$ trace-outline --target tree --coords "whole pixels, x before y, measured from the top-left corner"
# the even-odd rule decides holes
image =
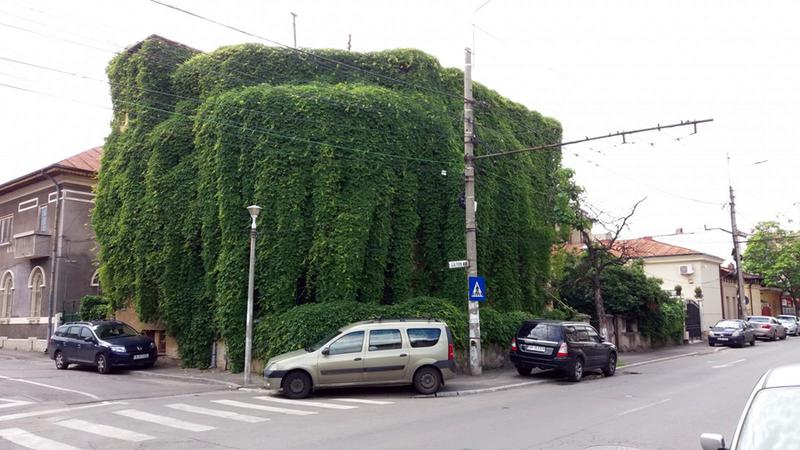
[[[756,273],[764,277],[764,282],[768,285],[779,287],[796,299],[800,294],[800,234],[784,230],[777,221],[765,221],[759,223],[754,234],[748,241],[746,250],[743,257],[744,267],[748,272]]]

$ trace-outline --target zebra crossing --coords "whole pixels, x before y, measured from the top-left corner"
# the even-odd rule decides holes
[[[295,400],[268,395],[245,395],[237,398],[201,399],[202,404],[174,403],[155,405],[144,403],[141,407],[128,405],[115,405],[116,409],[100,415],[95,419],[58,417],[52,420],[53,428],[69,432],[55,436],[48,430],[35,430],[25,429],[25,424],[4,428],[0,424],[0,448],[7,448],[8,443],[24,448],[38,450],[79,450],[81,443],[88,442],[92,449],[106,442],[124,442],[135,444],[158,442],[159,436],[171,436],[177,431],[191,434],[223,429],[231,423],[245,426],[256,424],[269,425],[269,421],[282,417],[314,416],[320,414],[335,414],[362,408],[371,408],[393,405],[394,401],[351,398],[331,398],[324,401],[310,400]]]

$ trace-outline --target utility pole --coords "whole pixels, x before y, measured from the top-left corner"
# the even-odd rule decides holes
[[[729,185],[730,203],[730,209],[732,234],[734,249],[734,256],[736,265],[737,277],[737,287],[739,299],[740,311],[740,318],[744,319],[747,315],[747,305],[745,300],[744,285],[744,278],[741,263],[741,256],[739,244],[739,232],[736,221],[735,204],[735,200],[734,191],[731,185]]]
[[[465,48],[464,90],[464,149],[465,173],[466,250],[468,265],[467,269],[468,277],[478,275],[477,264],[476,220],[475,207],[475,170],[474,147],[474,121],[472,79],[472,57],[470,48]],[[479,302],[468,300],[469,320],[469,363],[471,376],[480,376],[482,372],[481,351]]]
[[[350,34],[348,34],[348,39],[347,48],[348,52],[351,51],[351,41],[352,35]]]
[[[296,20],[297,14],[296,14],[292,12],[290,13],[292,16],[293,34],[294,48],[297,48],[296,29]]]

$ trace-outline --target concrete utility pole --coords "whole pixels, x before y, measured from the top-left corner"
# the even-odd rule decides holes
[[[467,272],[469,276],[478,276],[477,263],[477,258],[475,198],[474,121],[472,82],[472,72],[471,52],[470,48],[465,48],[464,90],[464,143],[465,177],[466,243],[466,250],[468,265]],[[482,372],[481,351],[479,302],[468,300],[469,320],[469,363],[471,376],[480,376]]]
[[[736,221],[734,189],[729,184],[730,204],[730,209],[732,234],[734,249],[734,256],[736,265],[737,277],[737,287],[739,299],[740,311],[740,318],[744,319],[747,315],[747,305],[745,300],[744,283],[744,278],[741,263],[741,256],[739,244],[739,232]]]
[[[292,18],[293,32],[293,36],[294,48],[297,48],[296,31],[296,20],[297,14],[291,12]]]
[[[351,43],[352,35],[350,34],[348,34],[348,38],[347,49],[349,51],[351,51]]]

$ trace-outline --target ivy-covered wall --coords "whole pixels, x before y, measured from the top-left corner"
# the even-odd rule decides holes
[[[390,304],[418,296],[440,297],[462,309],[465,305],[465,273],[447,269],[447,261],[464,259],[464,212],[458,200],[463,188],[462,72],[443,68],[432,57],[416,50],[397,50],[365,54],[320,49],[308,54],[251,44],[223,48],[211,53],[201,53],[155,35],[116,57],[108,67],[115,112],[102,163],[93,222],[100,247],[101,281],[104,291],[117,307],[132,299],[142,320],[163,319],[177,340],[184,365],[207,365],[211,341],[224,337],[234,371],[242,366],[250,220],[245,206],[255,203],[264,208],[258,222],[256,317],[267,318],[301,304],[335,301]],[[560,153],[550,151],[479,161],[477,178],[479,269],[488,279],[489,302],[499,311],[542,312],[554,226],[555,174],[560,164]],[[476,84],[477,154],[559,141],[561,125]]]

